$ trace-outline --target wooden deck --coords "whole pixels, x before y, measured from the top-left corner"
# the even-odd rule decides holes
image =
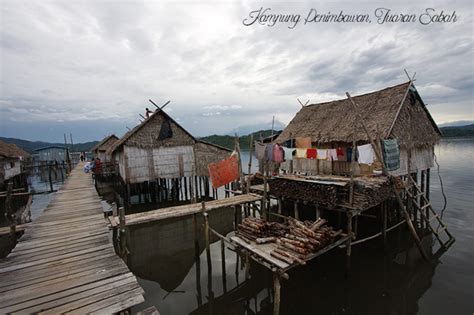
[[[92,183],[91,176],[83,173],[81,165],[73,171],[62,188],[40,217],[27,227],[24,234],[8,257],[0,261],[0,314],[11,313],[43,313],[47,314],[68,313],[97,313],[104,314],[118,312],[144,301],[143,291],[139,286],[134,275],[129,271],[125,263],[115,253],[104,218],[101,202]]]
[[[202,207],[201,203],[193,203],[195,204],[190,204],[165,208],[139,213],[127,215],[125,217],[126,226],[172,218],[180,217],[202,212]],[[216,209],[238,205],[260,201],[262,196],[254,194],[244,194],[222,199],[205,202],[205,207],[206,211],[210,211]],[[118,218],[116,218],[116,222],[118,222]]]

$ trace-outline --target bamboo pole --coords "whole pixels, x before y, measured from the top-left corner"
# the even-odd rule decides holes
[[[223,288],[225,294],[227,291],[227,287],[226,270],[225,251],[225,243],[223,239],[220,240],[221,250],[221,264],[222,270],[223,284]]]

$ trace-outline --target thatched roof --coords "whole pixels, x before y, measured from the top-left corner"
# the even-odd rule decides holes
[[[408,88],[409,82],[367,94],[352,97],[363,120],[369,132],[373,138],[397,138],[401,146],[419,146],[434,145],[440,138],[441,133],[428,111],[416,89],[412,86],[390,134],[387,134],[396,116],[402,100]],[[302,108],[276,140],[280,143],[295,137],[311,137],[312,141],[320,144],[324,144],[337,142],[350,143],[354,140],[361,142],[368,142],[368,138],[356,116],[348,99],[343,99],[330,102],[309,105]]]
[[[107,154],[111,154],[121,148],[127,141],[133,145],[137,145],[138,140],[133,138],[138,138],[137,135],[140,131],[145,130],[149,124],[159,124],[160,122],[159,116],[170,121],[172,125],[171,128],[175,128],[179,129],[181,138],[178,142],[191,144],[201,143],[215,147],[218,149],[230,152],[231,150],[212,143],[210,143],[197,139],[190,133],[185,129],[170,116],[167,113],[160,109],[158,109],[151,114],[149,118],[126,133],[106,151]],[[147,146],[144,144],[139,142],[138,146]],[[168,142],[167,145],[173,145],[174,142]],[[173,138],[178,136],[175,131]],[[159,141],[153,141],[156,146]],[[152,137],[156,137],[156,135],[151,134]],[[152,130],[144,131],[145,132],[149,132]],[[163,143],[167,142],[165,139]]]
[[[0,156],[4,157],[5,158],[11,158],[15,159],[21,157],[27,158],[31,155],[14,144],[9,144],[4,142],[0,140]]]
[[[113,134],[106,137],[96,144],[91,150],[91,152],[93,152],[100,149],[101,151],[105,151],[109,148],[116,142],[120,139],[119,138]]]

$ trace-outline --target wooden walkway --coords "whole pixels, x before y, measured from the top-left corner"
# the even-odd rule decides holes
[[[77,314],[92,313],[107,314],[121,311],[144,301],[143,291],[139,286],[134,275],[129,271],[125,263],[115,253],[104,218],[101,202],[92,183],[91,176],[83,173],[81,164],[72,173],[54,199],[39,218],[29,225],[16,246],[8,257],[0,261],[0,314],[11,313],[42,313],[47,314],[70,313]]]
[[[127,226],[144,223],[179,217],[186,216],[202,212],[202,203],[195,203],[193,204],[189,204],[165,208],[138,213],[127,215],[125,217],[125,222]],[[237,195],[227,198],[205,202],[205,210],[208,211],[228,207],[256,202],[262,200],[262,196],[250,193],[250,194]],[[115,217],[116,223],[117,225],[119,221],[119,217]]]

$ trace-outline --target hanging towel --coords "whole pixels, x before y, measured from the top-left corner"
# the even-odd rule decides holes
[[[293,155],[295,151],[295,149],[291,148],[282,147],[284,151],[284,159],[287,160],[293,160]]]
[[[307,149],[307,158],[310,159],[316,159],[317,157],[317,149],[313,148],[309,148],[311,149]]]
[[[296,143],[296,148],[311,148],[311,138],[309,137],[297,137],[296,139],[295,137]]]
[[[371,144],[365,144],[367,145],[357,146],[358,158],[358,162],[362,164],[366,164],[371,165],[374,161],[374,152]]]
[[[383,152],[384,163],[386,168],[388,171],[392,171],[396,170],[400,168],[400,153],[398,143],[396,139],[389,139],[385,140],[382,140]]]
[[[317,159],[324,160],[326,160],[328,155],[327,156],[327,152],[328,150],[326,149],[317,149]]]
[[[345,151],[342,147],[338,147],[336,150],[338,159],[338,161],[347,161],[347,157],[346,150]]]
[[[348,147],[346,150],[347,162],[352,162],[352,154],[353,152],[352,147]]]
[[[294,157],[299,158],[306,158],[307,149],[305,149],[297,148],[296,151],[296,156]]]
[[[275,144],[273,148],[272,156],[272,160],[277,163],[282,163],[284,160],[283,153],[284,155],[283,150],[281,146],[277,144]]]
[[[272,161],[273,157],[273,150],[274,144],[270,144],[272,143],[268,144],[267,143],[265,150],[265,159],[268,161]]]
[[[328,149],[328,160],[332,161],[336,161],[338,160],[337,151],[336,149]]]
[[[258,160],[263,160],[265,157],[265,148],[266,148],[265,144],[255,141],[255,155]]]
[[[209,173],[213,188],[215,189],[224,185],[232,182],[239,179],[238,162],[238,155],[233,155],[227,159],[214,163],[209,164],[208,167]]]

